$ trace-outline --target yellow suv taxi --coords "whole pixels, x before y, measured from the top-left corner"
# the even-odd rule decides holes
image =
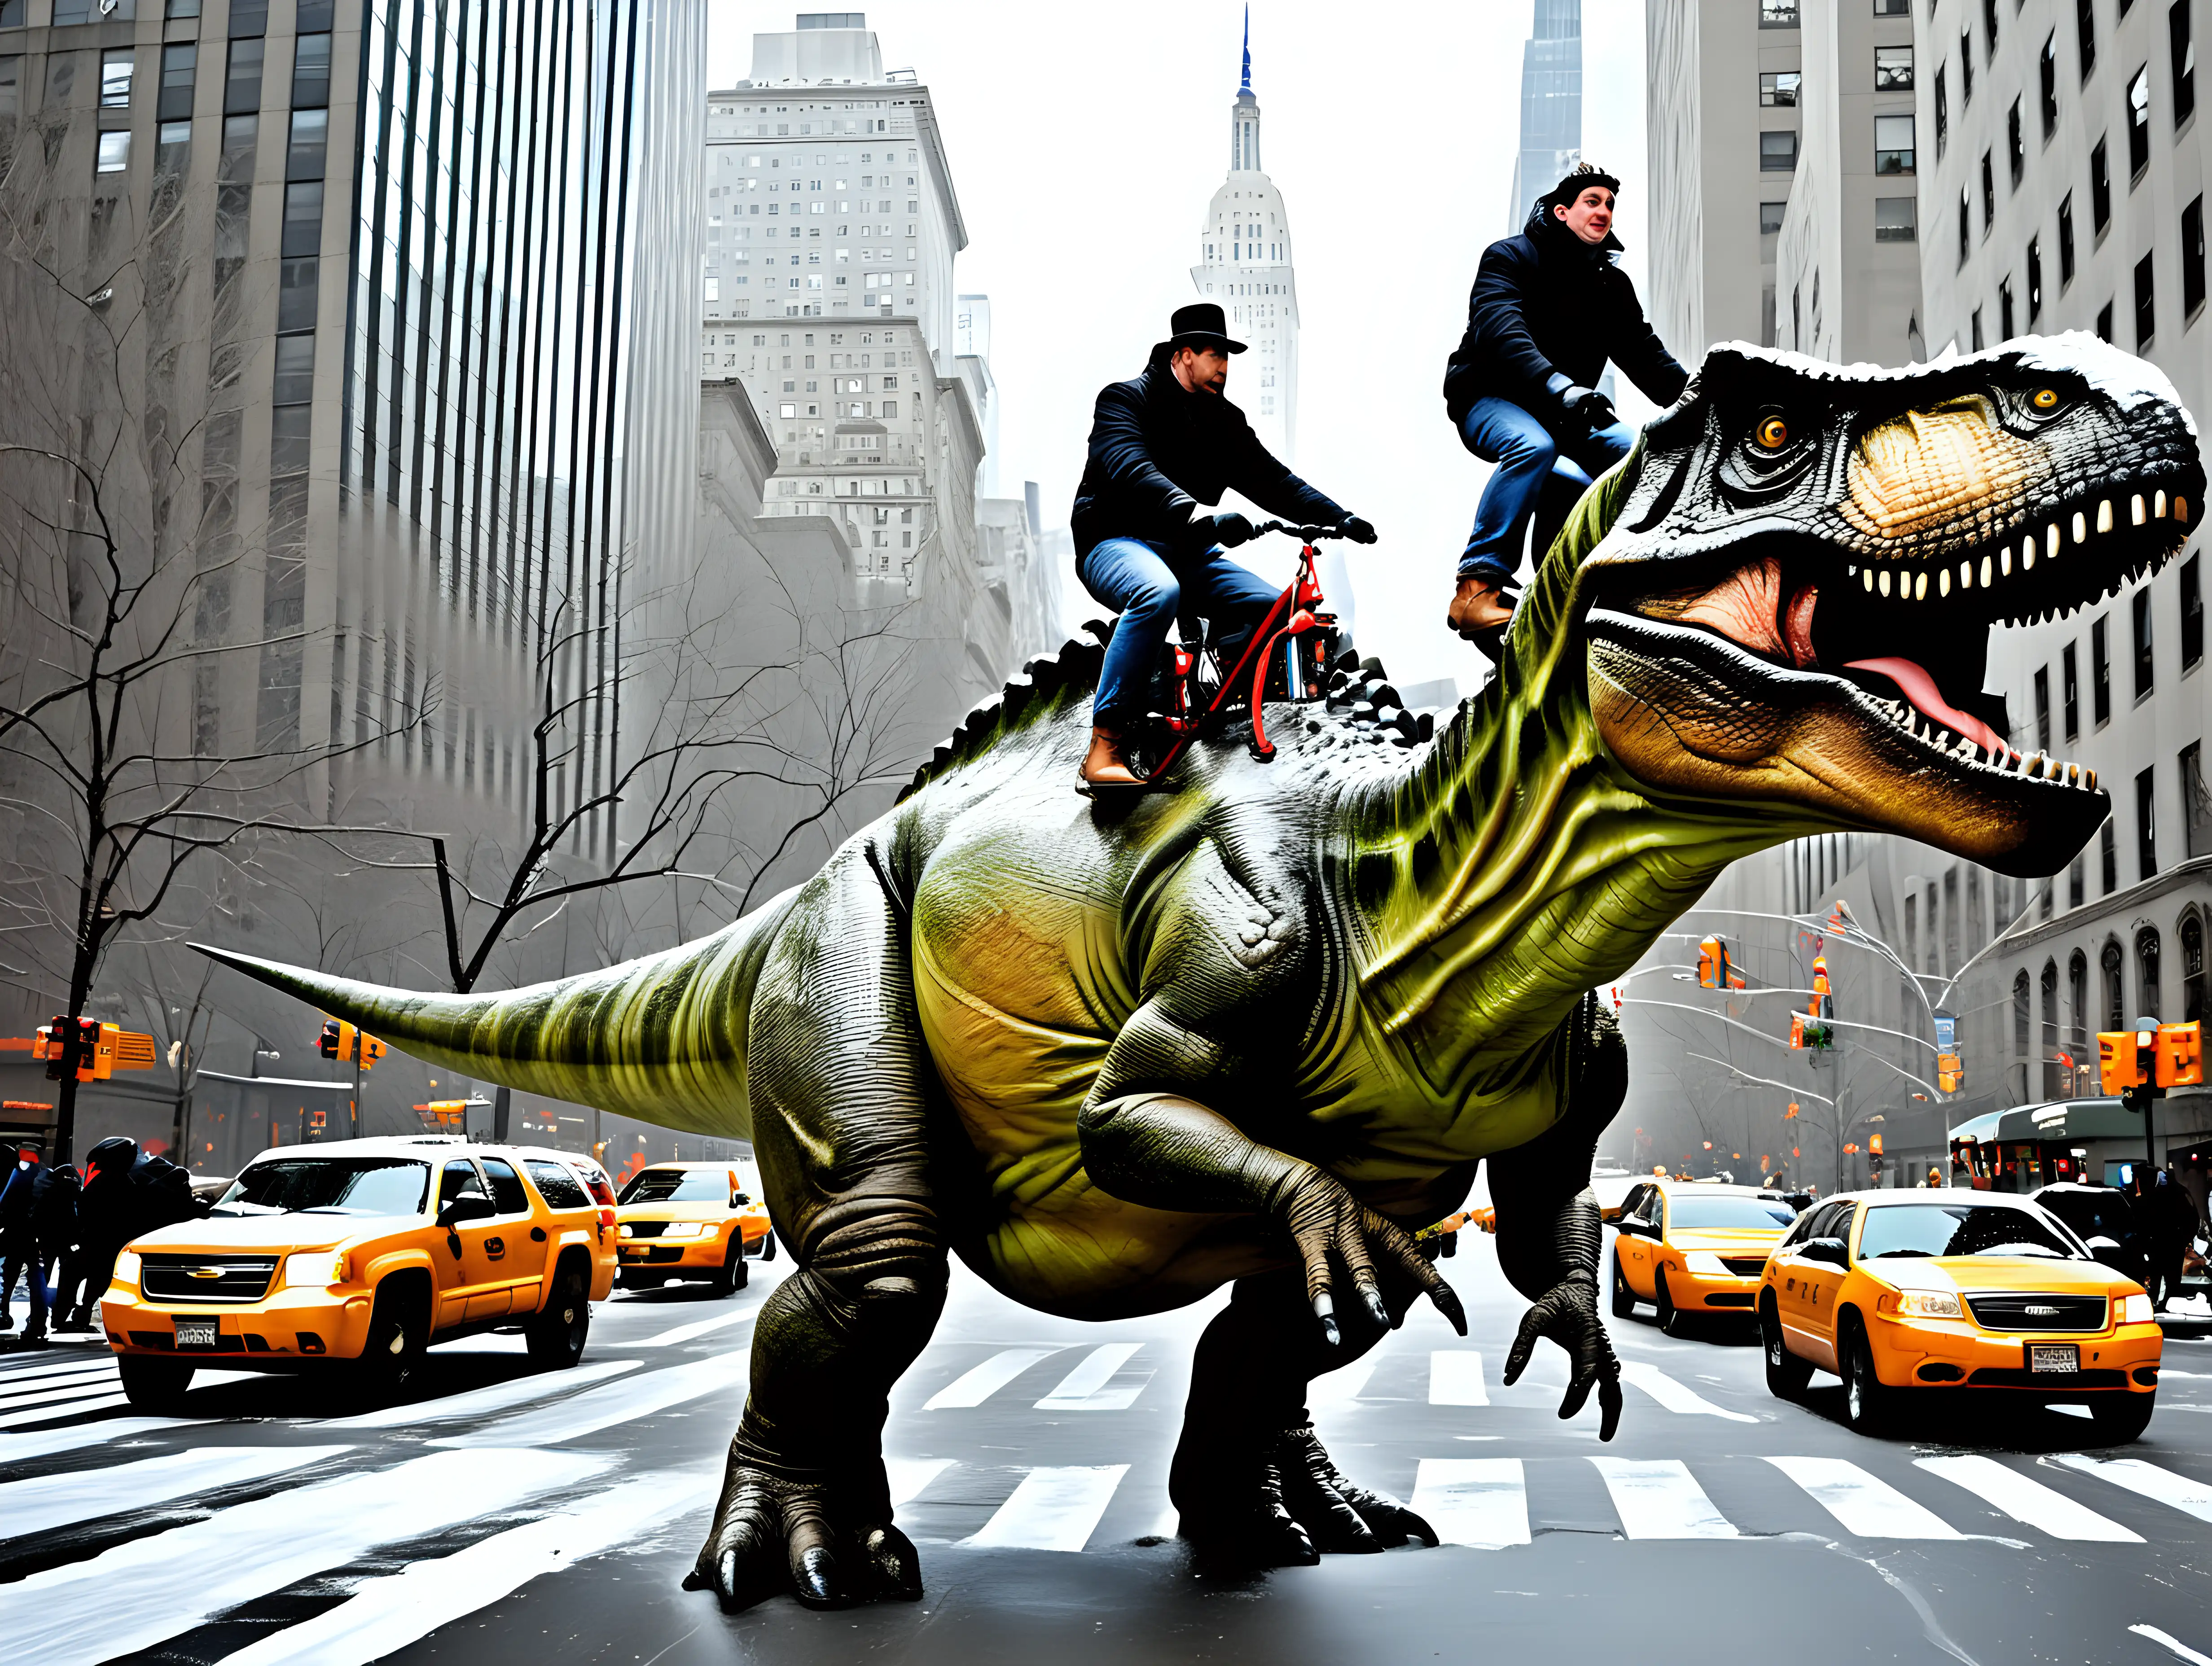
[[[589,1332],[590,1303],[608,1297],[616,1271],[614,1210],[595,1199],[581,1160],[547,1149],[472,1144],[453,1135],[357,1140],[270,1150],[242,1169],[208,1216],[137,1237],[118,1256],[100,1310],[126,1395],[140,1407],[173,1407],[201,1363],[276,1372],[341,1368],[364,1398],[386,1399],[403,1389],[428,1345],[489,1329],[520,1330],[533,1358],[552,1369],[575,1365]]]
[[[1611,1310],[1615,1316],[1628,1317],[1638,1300],[1651,1301],[1662,1329],[1675,1335],[1684,1313],[1733,1313],[1741,1322],[1751,1320],[1768,1256],[1798,1218],[1795,1204],[1777,1192],[1760,1188],[1654,1178],[1631,1188],[1621,1201],[1611,1268]]]
[[[1998,1389],[2027,1399],[2087,1405],[2102,1432],[2122,1442],[2141,1436],[2153,1414],[2163,1337],[2143,1286],[2100,1262],[2063,1221],[2028,1199],[1978,1191],[1930,1189],[1849,1194],[1813,1205],[1770,1259],[1758,1299],[1769,1388],[1779,1398],[1798,1397],[1816,1367],[1844,1378],[1847,1420],[1859,1432],[1877,1432],[1910,1402],[1925,1406],[1946,1389]]]
[[[627,1289],[652,1289],[673,1280],[709,1282],[723,1295],[747,1286],[747,1256],[773,1258],[775,1242],[757,1175],[748,1161],[676,1162],[653,1164],[634,1176],[618,1195],[617,1212],[621,1286]]]

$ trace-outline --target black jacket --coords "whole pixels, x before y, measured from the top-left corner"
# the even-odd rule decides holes
[[[1595,387],[1609,358],[1645,394],[1663,407],[1678,399],[1688,377],[1646,321],[1630,279],[1614,263],[1622,245],[1611,234],[1595,248],[1583,243],[1540,204],[1519,234],[1494,242],[1485,252],[1471,295],[1468,328],[1449,363],[1443,390],[1449,414],[1455,425],[1480,397],[1510,400],[1551,426],[1560,421],[1559,397],[1570,386]]]
[[[0,1174],[0,1245],[17,1248],[27,1245],[33,1236],[32,1221],[35,1188],[43,1165],[36,1163],[26,1170],[11,1160],[4,1172]]]
[[[77,1208],[78,1242],[90,1252],[110,1254],[144,1233],[191,1218],[200,1212],[185,1171],[165,1158],[140,1152],[133,1141],[118,1138],[100,1142],[88,1155],[88,1164],[98,1169],[95,1177],[84,1187]]]
[[[1302,524],[1334,526],[1349,513],[1303,481],[1264,448],[1238,408],[1222,396],[1184,390],[1158,350],[1139,378],[1106,386],[1097,398],[1088,459],[1071,514],[1071,529],[1079,556],[1107,538],[1120,536],[1204,549],[1188,526],[1195,504],[1214,505],[1232,488],[1268,513]]]
[[[50,1254],[69,1249],[77,1242],[76,1211],[82,1187],[81,1175],[74,1164],[41,1164],[33,1172],[36,1177],[32,1194],[32,1223],[33,1237],[41,1252]]]

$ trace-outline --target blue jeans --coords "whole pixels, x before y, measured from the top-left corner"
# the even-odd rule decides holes
[[[1280,591],[1214,548],[1187,556],[1176,554],[1169,544],[1130,538],[1109,538],[1077,558],[1077,576],[1091,596],[1120,615],[1108,646],[1094,699],[1094,721],[1100,727],[1118,730],[1141,718],[1146,709],[1152,675],[1162,645],[1179,611],[1208,618],[1217,641],[1248,632],[1274,602]]]
[[[31,1335],[45,1334],[48,1325],[48,1288],[45,1267],[39,1254],[27,1243],[12,1245],[0,1254],[0,1314],[9,1308],[17,1279],[21,1277],[27,1288],[31,1313],[28,1329]]]
[[[1459,578],[1478,577],[1504,586],[1515,581],[1529,519],[1547,491],[1560,493],[1566,508],[1632,447],[1635,431],[1619,422],[1561,443],[1528,411],[1504,399],[1486,397],[1477,401],[1459,424],[1462,442],[1471,453],[1498,465],[1485,486],[1473,527],[1458,568]]]

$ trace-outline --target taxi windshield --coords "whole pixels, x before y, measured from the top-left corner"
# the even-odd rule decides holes
[[[2057,1229],[2023,1208],[1997,1205],[1930,1203],[1878,1207],[1869,1209],[1859,1238],[1858,1258],[1863,1261],[1887,1258],[1968,1256],[2081,1259],[2082,1252]]]
[[[254,1164],[240,1175],[217,1204],[215,1213],[234,1215],[311,1212],[372,1215],[420,1214],[425,1207],[429,1177],[429,1164],[411,1159],[351,1157],[289,1158]]]
[[[640,1173],[625,1186],[617,1201],[623,1205],[674,1202],[726,1202],[732,1192],[727,1170],[668,1170],[649,1169]]]
[[[1731,1195],[1701,1195],[1693,1193],[1671,1192],[1667,1196],[1667,1230],[1771,1229],[1790,1225],[1797,1213],[1784,1201]]]

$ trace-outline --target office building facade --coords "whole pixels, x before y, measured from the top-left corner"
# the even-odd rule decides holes
[[[1549,190],[1582,159],[1582,39],[1580,0],[1536,0],[1532,33],[1524,46],[1521,91],[1520,143],[1504,234],[1508,236],[1521,231],[1534,198]]]

